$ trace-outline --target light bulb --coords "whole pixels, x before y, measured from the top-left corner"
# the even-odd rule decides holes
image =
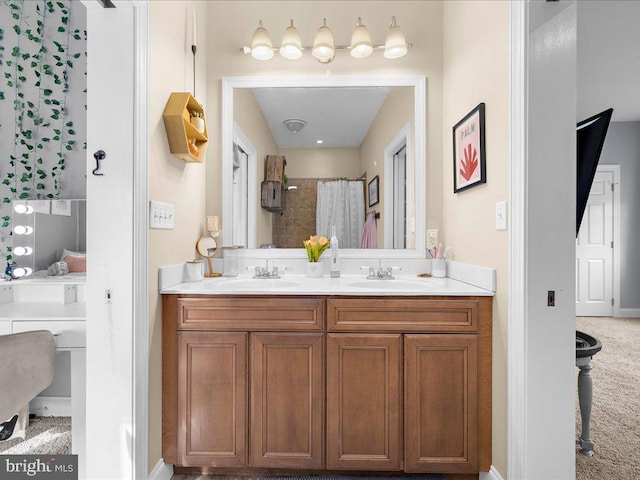
[[[393,59],[403,57],[407,52],[407,43],[404,34],[396,23],[396,19],[393,15],[386,38],[384,52],[384,58]]]
[[[13,276],[17,278],[25,277],[30,275],[34,272],[31,268],[27,267],[18,267],[13,270]]]
[[[33,227],[30,226],[16,225],[13,230],[15,234],[20,235],[29,235],[33,233]]]
[[[13,249],[13,253],[17,256],[22,256],[31,255],[33,251],[31,247],[26,247],[18,246],[20,247],[16,247]]]
[[[356,27],[352,33],[351,48],[350,55],[355,58],[367,58],[373,51],[373,47],[370,35],[366,27],[362,22],[360,17],[358,17]]]
[[[14,207],[14,211],[19,214],[29,214],[33,213],[34,210],[32,206],[24,204],[16,204]]]
[[[260,60],[266,60],[271,59],[274,55],[272,44],[267,31],[263,26],[260,19],[259,26],[254,33],[251,48],[251,54],[253,58]]]
[[[326,25],[326,17],[323,21],[323,25],[319,29],[314,38],[314,42],[312,50],[312,56],[323,63],[327,63],[333,60],[335,56],[335,48],[333,35],[331,31]]]
[[[294,60],[300,58],[302,55],[302,46],[301,37],[298,31],[295,27],[291,18],[290,25],[285,31],[279,51],[280,55],[284,58]]]

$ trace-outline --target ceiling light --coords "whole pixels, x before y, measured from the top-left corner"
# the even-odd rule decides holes
[[[360,17],[358,17],[356,27],[353,31],[351,42],[351,56],[355,58],[366,58],[373,52],[373,46],[370,35],[366,27],[362,22]]]
[[[322,144],[324,143],[323,140],[319,139],[317,140],[316,141],[317,144]]]
[[[258,27],[254,33],[252,41],[251,52],[252,57],[259,60],[266,60],[270,59],[274,56],[274,52],[270,38],[266,29],[263,26],[261,19]]]
[[[390,59],[400,58],[406,55],[408,49],[404,34],[396,23],[396,17],[392,15],[390,26],[386,38],[384,52],[384,57]]]
[[[322,25],[317,32],[314,38],[314,42],[312,52],[312,56],[323,63],[329,63],[334,59],[335,55],[334,39],[331,30],[326,25],[326,18],[325,18]]]
[[[304,127],[307,123],[307,122],[301,119],[288,119],[283,122],[283,123],[288,130],[293,133],[297,133],[304,128]]]
[[[300,58],[302,55],[302,46],[301,37],[298,31],[295,27],[291,18],[290,22],[290,26],[285,30],[279,51],[280,55],[285,58],[294,60]]]

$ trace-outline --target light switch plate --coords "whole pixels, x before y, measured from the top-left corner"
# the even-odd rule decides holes
[[[427,248],[433,248],[438,245],[438,229],[428,229],[427,232]]]
[[[163,203],[155,201],[150,201],[149,227],[153,229],[174,229],[174,204]]]
[[[496,230],[507,230],[507,201],[496,202],[495,219]]]

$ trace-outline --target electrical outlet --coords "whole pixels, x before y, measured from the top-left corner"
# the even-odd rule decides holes
[[[174,229],[174,205],[170,204],[153,201],[150,201],[149,227],[155,229]]]
[[[436,229],[428,229],[427,232],[427,248],[431,249],[438,245],[438,230]]]

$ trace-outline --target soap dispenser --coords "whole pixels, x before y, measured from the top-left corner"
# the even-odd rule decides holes
[[[330,241],[331,260],[330,273],[330,278],[339,278],[340,276],[339,253],[339,243],[336,234],[336,228],[334,224],[332,227],[332,235]]]

